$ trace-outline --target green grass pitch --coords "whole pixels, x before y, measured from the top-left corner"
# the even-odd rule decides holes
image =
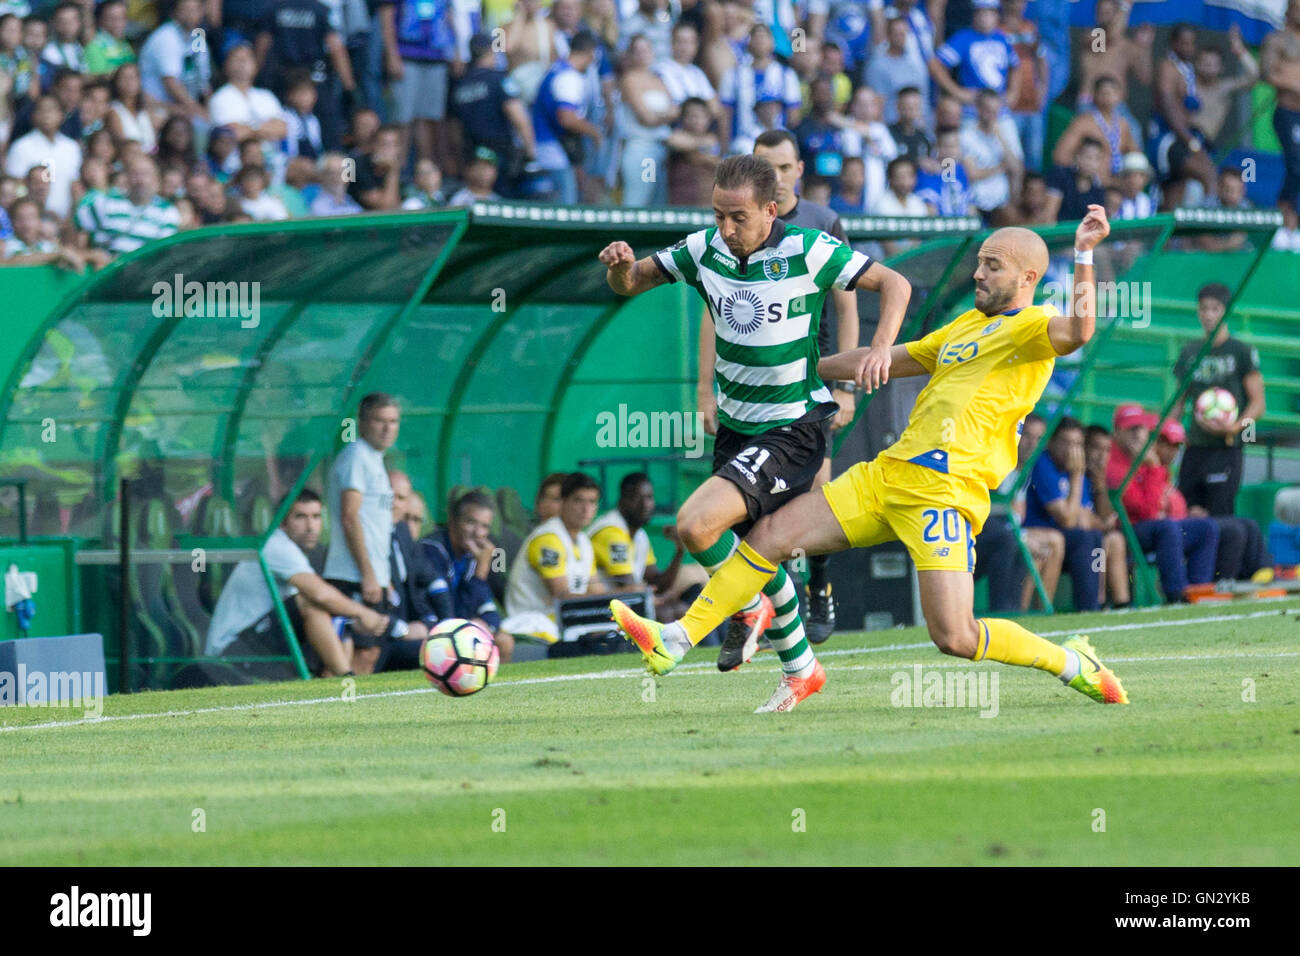
[[[515,665],[476,697],[456,700],[433,693],[418,673],[359,678],[354,701],[343,701],[339,682],[322,681],[110,697],[100,723],[37,726],[81,717],[79,711],[0,707],[0,864],[904,864],[1294,865],[1300,862],[1300,830],[1295,825],[1300,774],[1300,600],[1026,620],[1057,639],[1084,630],[1124,682],[1133,705],[1102,707],[1035,671],[945,659],[918,629],[836,636],[820,649],[830,677],[826,689],[789,715],[753,715],[777,681],[776,661],[766,653],[737,673],[717,673],[711,649],[700,649],[678,673],[649,684],[631,655]],[[979,707],[895,707],[898,683],[917,664],[945,672],[998,672],[997,716],[981,717]]]

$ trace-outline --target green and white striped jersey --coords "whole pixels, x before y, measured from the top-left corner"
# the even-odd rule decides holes
[[[717,356],[715,370],[720,425],[745,434],[756,434],[798,420],[817,406],[833,399],[818,375],[818,326],[826,294],[833,288],[852,290],[873,260],[822,231],[794,226],[777,219],[765,244],[743,261],[733,255],[714,226],[696,232],[652,257],[657,266],[674,281],[685,281],[703,295],[714,323]]]
[[[178,231],[180,224],[180,213],[176,206],[158,195],[140,207],[135,205],[128,196],[115,190],[89,192],[80,202],[75,212],[76,224],[84,231],[90,233],[92,245],[118,254],[133,251],[149,241],[171,235]]]

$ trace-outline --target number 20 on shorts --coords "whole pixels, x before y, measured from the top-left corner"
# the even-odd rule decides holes
[[[962,530],[962,519],[957,510],[949,508],[941,510],[937,509],[926,509],[921,513],[926,522],[923,532],[923,541],[927,543],[937,542],[941,540],[952,543],[961,543],[963,539],[961,534]],[[943,538],[938,535],[941,529]]]

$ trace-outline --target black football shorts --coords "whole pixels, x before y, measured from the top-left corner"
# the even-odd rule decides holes
[[[827,453],[830,422],[839,408],[831,403],[819,406],[795,422],[752,435],[740,433],[720,424],[715,439],[712,473],[735,484],[746,501],[748,520],[734,530],[742,537],[759,518],[776,510],[789,501],[810,489]]]

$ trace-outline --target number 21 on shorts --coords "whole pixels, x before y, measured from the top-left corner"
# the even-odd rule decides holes
[[[756,446],[748,446],[733,459],[738,463],[756,472],[760,470],[766,460],[770,457],[771,453],[769,449],[761,449]]]

